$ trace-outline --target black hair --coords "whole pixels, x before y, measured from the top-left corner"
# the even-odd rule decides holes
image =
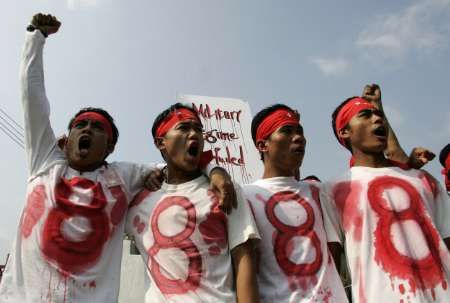
[[[253,141],[256,147],[256,136],[257,130],[260,125],[265,118],[273,112],[280,109],[284,109],[289,110],[295,112],[293,109],[286,105],[278,103],[267,107],[262,109],[253,117],[251,125],[251,133]],[[264,153],[260,152],[260,156],[262,161],[263,161],[263,154]]]
[[[450,143],[449,143],[442,149],[439,156],[439,160],[441,164],[441,165],[445,167],[445,162],[448,155],[449,153],[450,155]]]
[[[161,123],[170,113],[175,111],[175,110],[183,108],[191,111],[192,112],[200,119],[197,112],[196,111],[192,106],[185,104],[179,103],[179,102],[172,105],[168,108],[160,113],[155,119],[153,123],[152,130],[152,135],[155,140],[156,138],[156,131],[159,126]]]
[[[110,114],[105,110],[101,108],[87,107],[83,108],[77,113],[74,116],[70,121],[68,125],[68,130],[70,131],[72,127],[72,125],[75,119],[80,115],[86,112],[94,112],[99,114],[106,118],[110,123],[112,128],[112,133],[113,137],[112,138],[112,142],[114,145],[118,142],[119,132],[114,122],[114,120]]]
[[[336,126],[336,119],[338,115],[341,110],[347,103],[355,98],[359,98],[357,96],[353,96],[353,97],[348,98],[345,100],[333,111],[332,116],[332,121],[331,121],[333,132],[338,141],[340,140],[340,139],[337,133]],[[351,145],[348,139],[344,141],[345,146],[351,153],[352,151]],[[348,124],[347,123],[344,127],[344,129],[347,129],[348,128]]]

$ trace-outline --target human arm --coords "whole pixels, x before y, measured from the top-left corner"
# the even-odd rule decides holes
[[[435,154],[423,147],[415,147],[408,156],[401,146],[399,141],[386,116],[383,106],[380,87],[376,84],[370,84],[365,86],[362,95],[362,97],[371,103],[385,115],[385,119],[387,126],[387,149],[385,150],[385,154],[388,159],[401,163],[407,164],[411,168],[419,169],[425,165],[435,157]]]
[[[219,208],[224,212],[229,214],[233,208],[237,208],[236,194],[233,183],[229,174],[222,168],[218,166],[207,166],[205,173],[209,175],[210,183],[210,189],[217,195],[219,203]],[[165,177],[164,167],[163,169],[157,169],[152,171],[146,176],[145,181],[145,186],[148,190],[153,191],[159,190]]]
[[[56,139],[50,124],[50,108],[45,89],[43,65],[43,49],[45,42],[45,38],[41,31],[45,31],[49,34],[56,32],[59,28],[60,24],[51,17],[45,17],[41,14],[36,14],[32,20],[33,26],[37,29],[32,32],[27,32],[21,61],[20,74],[20,78],[22,94],[22,102],[24,113],[25,135],[25,145],[30,176],[36,173],[51,161],[62,156],[62,152],[56,147]]]
[[[238,302],[259,302],[258,292],[256,282],[256,248],[260,242],[260,237],[249,203],[245,198],[244,191],[239,185],[235,185],[236,195],[238,202],[237,209],[232,212],[228,217],[228,236],[230,249],[235,273]]]
[[[408,163],[409,159],[408,155],[404,151],[401,146],[396,135],[391,126],[385,114],[383,107],[381,95],[381,91],[380,87],[376,84],[369,84],[364,87],[362,94],[362,97],[371,103],[379,110],[385,115],[385,119],[387,128],[387,149],[385,150],[385,154],[387,158],[401,163]]]
[[[254,303],[259,302],[259,295],[257,283],[256,275],[255,252],[250,239],[248,241],[233,248],[231,252],[235,274],[236,288],[237,302],[242,303]]]

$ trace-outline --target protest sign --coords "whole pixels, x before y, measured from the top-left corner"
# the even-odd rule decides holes
[[[205,145],[204,150],[212,150],[213,154],[213,163],[226,169],[235,182],[242,184],[247,184],[261,178],[263,170],[262,163],[259,158],[259,154],[254,145],[251,135],[251,123],[252,117],[248,103],[238,99],[189,95],[178,95],[177,102],[185,103],[193,106],[201,119],[204,127],[204,131]]]

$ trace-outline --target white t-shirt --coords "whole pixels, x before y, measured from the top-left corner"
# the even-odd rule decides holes
[[[164,182],[160,191],[154,192],[144,191],[135,198],[127,215],[126,232],[134,236],[136,243],[147,269],[150,280],[150,284],[146,294],[146,302],[180,302],[184,303],[199,302],[236,302],[232,262],[230,252],[233,248],[253,238],[260,238],[248,205],[242,198],[241,190],[235,184],[238,200],[238,208],[233,210],[231,214],[227,216],[218,207],[218,202],[214,195],[209,191],[208,178],[201,176],[191,181],[177,185],[171,185]]]
[[[245,197],[250,204],[262,239],[259,244],[258,280],[261,302],[271,303],[312,302],[348,302],[343,286],[331,255],[328,250],[327,243],[319,197],[319,185],[306,182],[299,182],[292,177],[276,177],[259,180],[250,185],[245,185],[243,189]]]
[[[332,181],[325,183],[322,191],[330,203],[323,208],[333,218],[331,226],[326,227],[330,241],[345,243],[348,262],[352,280],[352,292],[355,303],[404,302],[450,302],[450,254],[442,239],[450,237],[450,202],[446,193],[436,180],[423,170],[406,170],[396,167],[377,168],[361,167],[353,167],[344,175]]]
[[[45,94],[42,61],[42,55],[45,39],[39,31],[27,34],[21,69],[21,76],[23,92],[22,98],[25,118],[26,151],[30,173],[28,182],[26,203],[8,263],[0,285],[0,302],[28,303],[45,302],[116,302],[119,288],[121,259],[125,217],[129,202],[143,187],[143,178],[152,168],[129,163],[111,163],[91,172],[80,173],[69,167],[64,155],[57,146],[55,137],[49,121],[49,104]]]

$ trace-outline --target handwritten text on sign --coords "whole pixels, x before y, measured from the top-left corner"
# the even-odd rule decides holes
[[[259,178],[262,174],[262,167],[259,162],[259,157],[251,138],[250,128],[251,122],[251,116],[250,109],[247,103],[241,100],[237,99],[184,95],[177,98],[179,102],[191,104],[199,115],[202,121],[204,128],[205,150],[212,149],[215,163],[225,168],[233,178],[235,182],[243,184],[250,183]]]

